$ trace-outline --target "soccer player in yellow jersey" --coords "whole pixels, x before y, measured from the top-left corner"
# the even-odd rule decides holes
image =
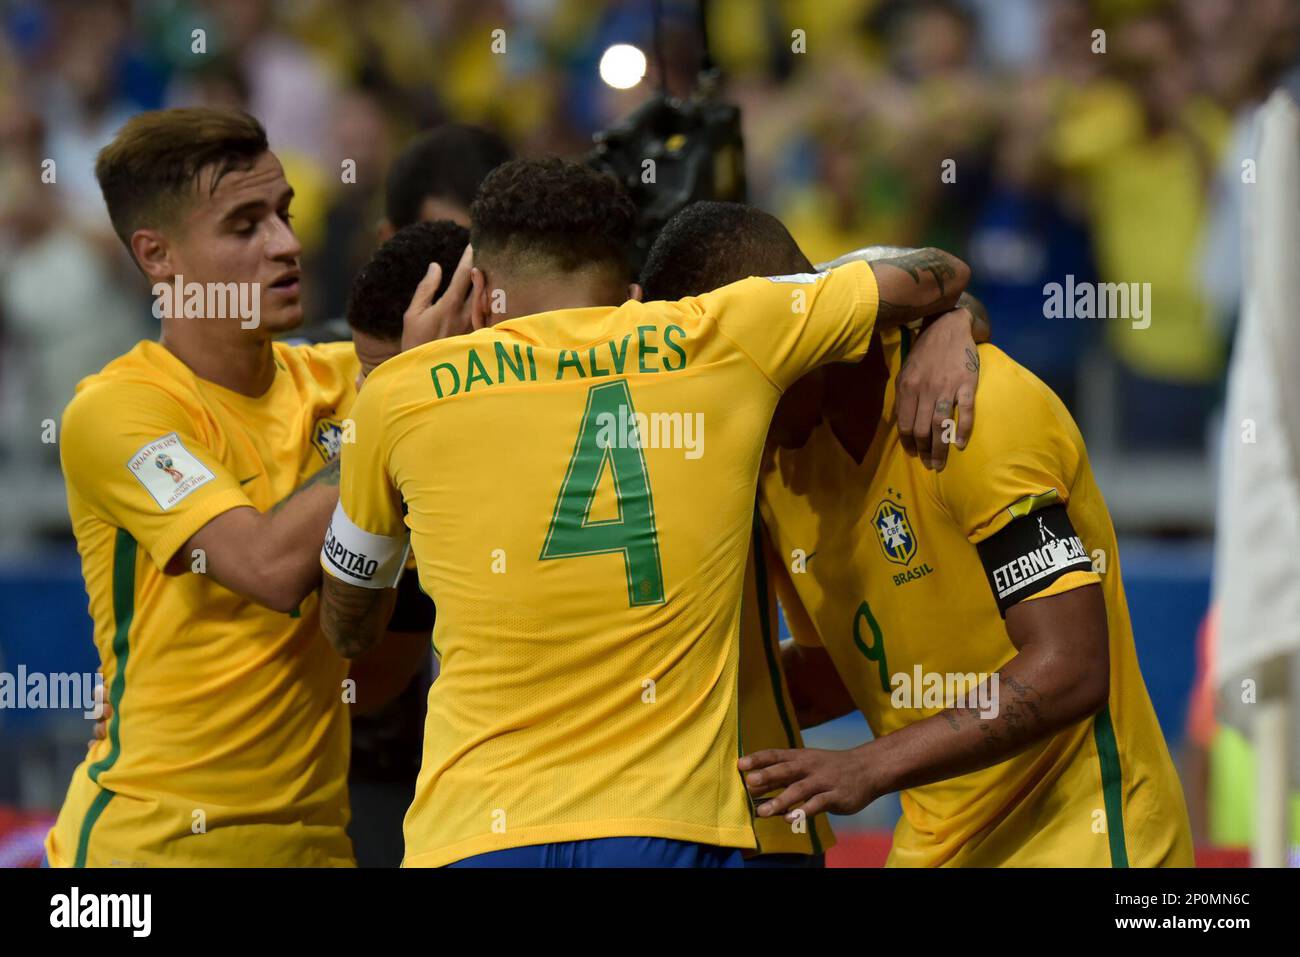
[[[69,504],[112,712],[106,732],[76,771],[45,850],[52,866],[349,865],[353,859],[347,835],[347,666],[321,637],[317,616],[318,552],[337,494],[337,454],[356,389],[358,363],[351,344],[291,348],[272,339],[300,322],[299,245],[288,220],[292,192],[258,122],[243,114],[199,109],[143,113],[130,120],[99,156],[96,171],[114,227],[159,298],[163,334],[158,342],[143,342],[80,384],[63,417],[60,444]]]
[[[379,248],[354,281],[347,316],[359,358],[366,374],[400,351],[404,313],[413,299],[420,300],[417,289],[433,262],[439,265],[441,287],[448,284],[468,243],[468,230],[449,221],[410,224],[397,232]],[[777,601],[762,558],[763,539],[757,536],[751,544],[745,571],[740,630],[741,640],[738,668],[740,738],[743,745],[753,749],[802,746],[802,740],[781,669]],[[824,815],[792,826],[780,818],[755,819],[756,854],[746,859],[747,866],[761,858],[763,863],[817,866],[835,839]],[[399,592],[410,587],[407,575],[399,583]]]
[[[744,262],[748,273],[771,274],[788,272],[790,235],[779,221],[740,204],[704,202],[669,222],[652,250],[641,276],[647,298],[675,301],[708,288],[716,266],[706,250],[720,232],[734,232],[729,253],[733,261]],[[739,682],[741,743],[746,753],[776,748],[802,748],[801,731],[780,664],[779,626],[775,582],[768,568],[776,559],[770,539],[755,513],[755,530],[746,567],[740,634],[741,641]],[[934,405],[940,395],[966,402],[973,396],[977,373],[965,372],[966,350],[979,341],[988,341],[989,330],[981,309],[980,319],[953,341],[941,340],[939,333],[922,335],[914,379],[928,391],[915,396],[914,406]],[[746,857],[746,866],[822,866],[825,850],[835,841],[825,814],[789,822],[778,816],[754,819],[755,833],[760,853]],[[963,443],[973,420],[968,410],[956,439]],[[912,440],[911,428],[923,434],[931,422],[912,420],[905,438]],[[868,355],[879,354],[879,335],[874,338]],[[959,302],[976,302],[965,292]],[[691,233],[702,230],[698,243]]]
[[[934,471],[905,449],[895,429],[894,391],[912,338],[906,329],[884,336],[883,349],[856,366],[832,366],[788,391],[772,425],[779,448],[766,459],[760,483],[761,509],[782,560],[769,564],[797,642],[782,657],[801,724],[809,726],[859,707],[877,738],[854,751],[766,750],[741,759],[751,794],[786,789],[760,806],[758,814],[856,812],[882,794],[901,789],[903,811],[890,860],[895,865],[1192,865],[1192,846],[1181,788],[1139,671],[1122,585],[1115,536],[1077,428],[1058,399],[1031,374],[990,345],[978,347],[981,387],[975,404],[981,424],[967,446]],[[695,211],[700,223],[682,256],[711,264],[711,284],[725,283],[749,268],[729,255],[745,225]],[[791,244],[788,269],[809,268],[801,252]],[[927,425],[931,409],[903,412]],[[951,405],[932,416],[951,423]]]
[[[354,409],[356,443],[344,447],[340,498],[323,551],[322,628],[345,656],[367,649],[378,634],[410,538],[422,584],[439,609],[434,635],[442,670],[430,693],[424,761],[406,827],[406,866],[592,864],[733,865],[754,840],[743,784],[735,770],[737,621],[760,454],[770,415],[782,390],[817,364],[862,356],[877,322],[894,325],[952,306],[969,275],[963,262],[933,249],[891,264],[854,264],[829,274],[750,279],[708,296],[676,303],[629,302],[627,263],[634,209],[613,179],[562,161],[513,161],[487,177],[471,212],[474,265],[469,300],[476,332],[411,348],[373,372]]]

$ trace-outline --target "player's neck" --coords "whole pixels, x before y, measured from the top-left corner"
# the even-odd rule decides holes
[[[273,382],[276,369],[270,339],[242,332],[230,337],[197,334],[200,320],[164,320],[160,341],[162,345],[201,378],[243,395],[253,397],[263,395]]]
[[[629,291],[628,286],[611,280],[607,272],[602,270],[577,270],[567,273],[543,275],[529,274],[516,281],[503,283],[507,289],[507,310],[502,319],[519,317],[553,311],[594,307],[617,307],[627,300]]]

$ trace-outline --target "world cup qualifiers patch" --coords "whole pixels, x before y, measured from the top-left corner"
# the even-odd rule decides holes
[[[977,548],[1000,611],[1004,618],[1007,608],[1043,590],[1063,575],[1076,571],[1093,571],[1092,563],[1081,540],[1073,528],[1064,504],[1055,504],[1035,511],[1014,520],[993,536],[978,544]]]
[[[336,578],[353,585],[365,588],[380,589],[394,587],[403,569],[409,545],[408,537],[392,538],[371,533],[360,528],[351,521],[341,503],[336,506],[321,554],[321,562],[324,569]]]
[[[196,489],[215,478],[215,474],[185,448],[177,433],[173,432],[145,445],[132,456],[126,464],[127,468],[144,487],[164,511],[169,510]]]

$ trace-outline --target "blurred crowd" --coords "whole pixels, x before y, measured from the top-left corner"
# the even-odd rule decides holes
[[[1240,201],[1248,182],[1251,113],[1296,61],[1300,0],[715,0],[708,22],[712,54],[725,76],[723,95],[742,106],[750,200],[782,217],[815,263],[866,244],[941,245],[969,259],[1000,345],[1054,387],[1082,420],[1086,436],[1124,450],[1206,455],[1208,425],[1218,403],[1240,288]],[[660,85],[683,97],[694,89],[700,54],[694,0],[663,0],[662,63],[654,56],[650,0],[0,0],[0,473],[56,465],[55,447],[38,442],[42,421],[58,418],[78,379],[157,330],[144,285],[111,231],[93,175],[94,154],[133,111],[205,103],[246,109],[263,120],[295,190],[295,225],[306,247],[304,292],[311,322],[341,314],[352,275],[374,249],[388,163],[414,133],[450,119],[499,131],[520,155],[584,153],[594,133],[625,115]],[[1044,285],[1072,282],[1151,283],[1151,322],[1045,317]],[[602,82],[596,65],[609,45],[632,42],[650,54],[649,75],[633,90],[617,90]]]

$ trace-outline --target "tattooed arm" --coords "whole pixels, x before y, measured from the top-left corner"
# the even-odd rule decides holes
[[[980,369],[976,344],[990,341],[991,330],[985,306],[972,294],[961,290],[953,308],[925,316],[921,331],[900,372],[895,392],[895,416],[902,446],[908,454],[917,455],[927,468],[942,469],[947,462],[950,442],[963,449],[973,430],[975,393]],[[965,264],[939,251],[886,246],[870,246],[849,252],[816,268],[823,270],[859,260],[871,263],[881,290],[878,324],[881,328],[918,318],[890,300],[917,293],[907,285],[919,286],[920,272],[923,268],[946,296],[959,276],[947,277],[949,271],[966,270]],[[888,290],[886,285],[891,275],[896,281]],[[902,266],[901,271],[887,268],[888,264]]]
[[[391,616],[396,597],[396,588],[374,589],[353,585],[327,574],[323,576],[321,587],[320,618],[322,631],[336,651],[344,658],[354,658],[376,645],[385,633],[385,627]]]
[[[860,248],[844,254],[833,260],[816,266],[816,271],[822,271],[855,261],[871,262],[895,259],[923,251],[914,248],[878,245]],[[967,310],[971,317],[971,331],[974,341],[978,344],[991,342],[991,325],[986,308],[980,299],[964,290],[956,303],[956,308]],[[939,315],[927,316],[923,330],[929,327]]]
[[[951,708],[848,751],[792,750],[759,752],[740,760],[751,795],[762,795],[782,786],[786,790],[757,809],[764,818],[802,807],[809,816],[821,812],[854,813],[884,794],[946,779],[998,764],[1074,723],[1087,719],[1105,706],[1109,691],[1108,631],[1105,607],[1100,585],[1091,584],[1054,596],[1021,602],[1007,610],[1006,628],[1017,653],[986,685],[991,714],[981,714],[981,708]]]
[[[265,513],[251,507],[234,508],[213,518],[183,544],[167,566],[168,575],[201,570],[226,588],[275,611],[290,613],[315,589],[320,579],[319,553],[332,512],[338,500],[339,460],[334,459],[271,509]]]
[[[956,256],[935,248],[907,249],[898,247],[874,246],[856,250],[826,264],[822,268],[833,268],[848,262],[859,260],[869,262],[876,279],[879,295],[877,326],[884,329],[945,313],[955,308],[970,278],[970,267]]]

